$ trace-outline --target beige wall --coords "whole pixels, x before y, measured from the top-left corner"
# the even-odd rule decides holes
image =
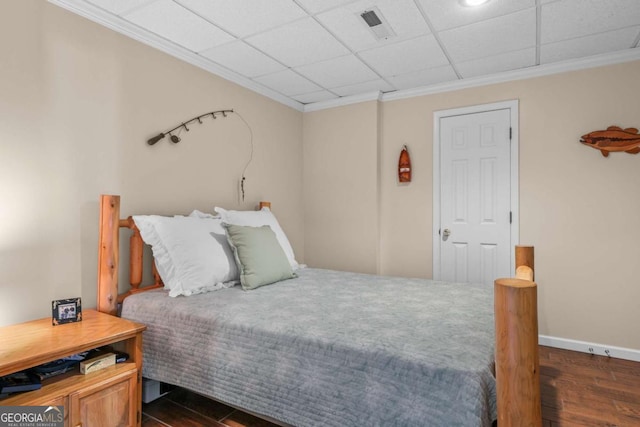
[[[520,101],[520,243],[534,245],[536,249],[536,278],[539,285],[539,323],[541,334],[635,349],[640,349],[640,335],[637,330],[640,320],[640,196],[640,156],[616,152],[606,159],[597,151],[578,143],[580,135],[612,125],[640,128],[640,62],[629,63],[446,93],[381,103],[381,143],[378,175],[380,200],[380,247],[379,272],[383,274],[424,277],[432,277],[432,139],[434,111],[513,99]],[[409,185],[398,185],[396,175],[398,157],[403,143],[408,145],[412,156],[413,182]],[[331,239],[335,248],[348,243],[362,233],[349,234],[350,225],[344,222],[339,240]],[[323,266],[345,266],[343,254],[326,253],[323,259]],[[322,145],[321,128],[317,128],[318,135],[310,135],[305,121],[305,154],[312,137]],[[371,164],[357,162],[352,174],[370,173]],[[358,126],[359,116],[341,117],[341,126]],[[341,198],[346,200],[357,195],[359,189],[354,188],[351,195],[340,187]],[[305,168],[317,167],[315,158],[305,155]],[[312,245],[324,246],[322,233],[317,232]],[[316,257],[310,251],[306,261],[313,265]]]
[[[640,229],[637,220],[640,209],[640,156],[616,153],[605,159],[596,151],[577,142],[581,134],[613,124],[640,127],[640,62],[625,64],[390,102],[371,102],[302,114],[39,0],[3,2],[0,17],[0,226],[0,325],[48,315],[50,300],[82,295],[86,307],[95,305],[98,194],[111,193],[123,195],[123,215],[138,213],[186,213],[192,209],[210,210],[215,203],[231,208],[251,208],[259,200],[270,200],[300,259],[314,266],[426,278],[432,276],[432,139],[433,111],[512,99],[520,100],[520,242],[535,245],[541,334],[640,349],[640,309]],[[164,141],[151,148],[143,143],[148,137],[193,115],[219,108],[235,108],[252,124],[255,137],[255,158],[247,173],[247,202],[238,203],[236,185],[248,148],[248,133],[236,116],[193,128],[177,146]],[[408,144],[413,160],[413,183],[397,185],[396,168],[401,145]]]
[[[378,126],[379,102],[371,101],[330,109],[305,113],[303,129],[303,151],[305,256],[313,267],[336,269],[376,274],[378,268],[378,160],[379,138]]]
[[[97,266],[98,201],[100,193],[122,194],[122,216],[137,213],[187,213],[194,208],[211,211],[216,204],[232,209],[252,209],[261,199],[270,201],[300,260],[304,261],[302,210],[302,114],[43,1],[25,0],[2,2],[0,17],[0,248],[0,325],[50,315],[50,300],[81,296],[85,307],[95,306]],[[165,139],[152,148],[144,143],[149,137],[197,114],[228,107],[240,112],[253,128],[255,148],[254,159],[246,173],[246,203],[238,202],[237,183],[249,153],[249,133],[236,115],[192,127],[177,146]]]

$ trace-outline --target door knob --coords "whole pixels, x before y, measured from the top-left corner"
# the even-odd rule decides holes
[[[444,229],[443,232],[443,236],[446,237],[450,236],[451,232],[450,229]]]

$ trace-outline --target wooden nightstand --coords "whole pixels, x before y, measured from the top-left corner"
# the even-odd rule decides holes
[[[0,328],[0,377],[80,352],[107,345],[129,354],[128,361],[85,375],[80,374],[78,369],[43,381],[42,389],[16,394],[0,400],[1,406],[20,405],[62,405],[65,409],[65,426],[104,427],[141,426],[141,397],[142,333],[147,327],[141,324],[92,310],[83,310],[83,320],[79,322],[53,326],[48,318]]]

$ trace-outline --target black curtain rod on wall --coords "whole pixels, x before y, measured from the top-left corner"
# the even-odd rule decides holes
[[[161,133],[149,139],[147,142],[149,145],[153,145],[162,139],[168,134],[170,135],[170,138],[173,143],[178,143],[182,139],[176,135],[172,135],[172,132],[180,128],[184,128],[187,132],[190,129],[186,126],[193,122],[198,121],[198,123],[202,124],[202,118],[206,117],[210,115],[214,119],[216,119],[216,115],[220,114],[224,117],[227,117],[227,113],[232,113],[235,111],[231,109],[224,110],[219,110],[211,112],[206,113],[195,117],[185,122],[183,122],[177,126],[167,131]]]

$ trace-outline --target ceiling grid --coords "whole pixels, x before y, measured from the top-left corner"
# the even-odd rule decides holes
[[[219,0],[48,0],[56,4],[295,108],[304,109],[306,104],[348,102],[350,98],[361,99],[368,92],[393,97],[405,92],[461,87],[476,83],[495,81],[522,73],[528,74],[537,69],[543,74],[552,70],[571,69],[572,64],[602,63],[604,57],[622,60],[640,59],[640,0],[492,0],[478,8],[465,7],[457,0]],[[373,9],[395,34],[378,41],[359,15]]]

